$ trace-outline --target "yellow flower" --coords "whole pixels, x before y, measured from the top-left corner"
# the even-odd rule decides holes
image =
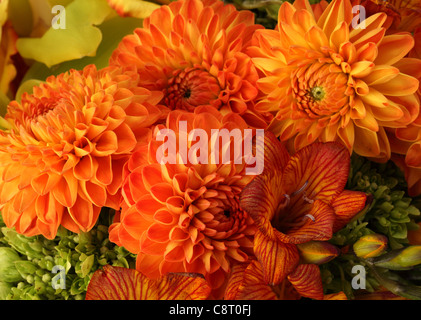
[[[418,80],[402,71],[409,64],[403,57],[414,47],[414,38],[408,33],[400,33],[386,36],[382,26],[386,19],[386,13],[379,13],[371,16],[365,20],[365,28],[359,28],[355,25],[350,0],[333,0],[319,18],[315,18],[314,14],[307,0],[298,0],[292,5],[286,2],[280,7],[277,28],[273,30],[259,30],[255,32],[253,46],[247,51],[264,75],[258,82],[258,87],[265,95],[255,106],[257,112],[274,112],[276,116],[268,127],[283,141],[289,140],[297,150],[316,141],[338,141],[345,145],[350,152],[354,151],[360,155],[384,160],[390,158],[391,151],[385,128],[397,128],[406,126],[419,115],[419,102],[415,94],[419,85]],[[420,66],[421,61],[415,61]]]

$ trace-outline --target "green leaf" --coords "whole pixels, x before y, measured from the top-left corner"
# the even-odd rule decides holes
[[[134,29],[142,25],[142,20],[135,18],[123,18],[118,16],[104,22],[99,27],[102,33],[103,37],[102,41],[98,48],[97,53],[95,57],[85,57],[65,62],[50,68],[39,62],[34,63],[28,71],[22,81],[33,79],[45,80],[49,75],[57,75],[72,69],[80,70],[87,65],[91,64],[95,64],[98,69],[104,68],[108,65],[109,59],[112,53],[117,47],[123,37],[128,34],[132,33]]]
[[[87,276],[92,268],[95,260],[95,256],[93,255],[89,255],[81,264],[81,277],[83,277],[83,278]]]
[[[23,57],[35,60],[43,63],[48,67],[67,61],[87,56],[94,56],[102,39],[101,30],[94,26],[101,24],[108,15],[112,12],[106,0],[75,0],[68,5],[62,13],[65,17],[65,29],[55,29],[51,27],[41,38],[20,38],[17,42],[17,49]]]

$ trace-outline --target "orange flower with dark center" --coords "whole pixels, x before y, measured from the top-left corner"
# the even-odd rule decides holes
[[[254,239],[254,251],[255,255],[262,266],[266,283],[277,286],[281,282],[296,269],[300,257],[297,245],[314,240],[323,241],[329,240],[334,232],[345,226],[352,217],[364,208],[366,200],[366,194],[359,192],[344,190],[348,177],[350,162],[349,152],[343,146],[337,143],[314,143],[300,150],[295,154],[290,156],[283,145],[269,131],[265,136],[265,167],[263,173],[255,177],[253,181],[245,187],[240,196],[240,206],[251,215],[258,229]]]
[[[110,61],[111,65],[136,65],[140,76],[138,85],[153,90],[160,90],[165,94],[162,103],[171,110],[178,109],[192,111],[200,105],[215,108],[224,114],[231,112],[240,114],[250,126],[264,128],[272,116],[268,114],[261,115],[254,110],[254,101],[258,94],[256,83],[259,77],[257,71],[248,55],[243,52],[250,43],[254,31],[263,27],[254,24],[254,13],[245,10],[237,11],[233,5],[226,5],[220,0],[179,0],[155,10],[143,23],[143,28],[136,29],[133,35],[126,36],[115,51]]]
[[[212,163],[212,153],[208,152],[209,162],[195,164],[190,156],[184,164],[179,162],[159,164],[156,153],[164,143],[156,138],[158,129],[171,129],[178,137],[188,133],[195,129],[203,130],[208,134],[206,139],[211,139],[211,130],[222,129],[243,131],[248,126],[239,115],[232,114],[224,117],[214,108],[213,112],[191,113],[178,110],[170,112],[167,119],[166,127],[159,126],[154,129],[155,137],[133,154],[126,167],[125,181],[122,190],[124,200],[121,211],[115,222],[110,228],[110,240],[132,252],[137,254],[137,270],[153,279],[171,272],[183,272],[203,274],[213,289],[222,286],[233,262],[246,262],[252,251],[255,228],[252,218],[239,206],[240,191],[253,179],[253,175],[247,175],[245,171],[247,165],[243,160],[239,163]],[[223,151],[220,156],[224,154],[227,144],[221,143],[218,150]],[[186,150],[189,154],[195,144],[190,141]],[[177,142],[177,160],[183,147]],[[187,127],[183,129],[180,122],[187,122]]]
[[[314,142],[338,141],[345,145],[351,154],[352,150],[361,155],[384,160],[390,158],[390,147],[385,128],[397,128],[404,127],[415,120],[419,112],[419,103],[415,94],[419,84],[418,80],[405,72],[411,65],[404,58],[414,45],[413,37],[408,33],[386,35],[383,27],[386,17],[386,13],[378,13],[365,20],[365,28],[353,27],[352,7],[349,0],[333,0],[317,20],[307,0],[298,0],[292,5],[287,2],[283,3],[279,11],[277,30],[256,30],[253,40],[253,46],[247,51],[259,69],[264,73],[264,77],[258,80],[258,86],[265,96],[255,105],[258,112],[272,112],[276,115],[268,129],[274,132],[283,141],[289,141],[298,150]]]
[[[135,148],[138,140],[148,133],[148,127],[163,116],[156,104],[162,98],[162,94],[158,92],[153,93],[146,89],[136,87],[138,74],[134,71],[122,73],[121,69],[114,67],[99,70],[93,65],[89,65],[82,71],[72,70],[56,77],[50,76],[46,82],[33,88],[33,94],[23,94],[21,102],[13,101],[9,104],[5,118],[10,125],[10,129],[0,133],[0,200],[3,219],[8,227],[15,227],[18,232],[29,236],[41,234],[50,239],[54,238],[60,225],[74,232],[87,231],[93,227],[103,205],[118,209],[120,198],[119,192],[122,182],[122,174],[123,166]]]

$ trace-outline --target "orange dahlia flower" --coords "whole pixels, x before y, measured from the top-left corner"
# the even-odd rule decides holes
[[[210,296],[211,289],[203,278],[196,275],[190,275],[172,274],[153,280],[148,278],[136,270],[107,265],[101,270],[97,270],[93,275],[88,286],[85,300],[205,300]]]
[[[233,5],[225,5],[221,0],[179,0],[155,10],[143,23],[143,28],[136,29],[134,34],[126,36],[112,55],[110,65],[136,65],[140,76],[139,85],[152,90],[160,90],[165,95],[162,102],[169,110],[178,109],[192,111],[198,106],[206,106],[216,108],[224,114],[231,112],[240,114],[252,127],[267,127],[267,119],[254,111],[254,101],[258,94],[256,82],[259,77],[257,71],[248,55],[243,51],[250,44],[254,31],[262,27],[254,24],[254,14],[248,10],[237,11]]]
[[[119,68],[114,67],[98,70],[93,64],[80,71],[72,70],[56,77],[50,76],[45,83],[33,88],[33,94],[23,94],[20,102],[12,101],[9,105],[5,118],[10,124],[10,130],[0,132],[0,201],[3,218],[8,227],[15,227],[18,232],[29,236],[41,234],[50,239],[54,238],[60,224],[73,232],[87,231],[93,227],[103,206],[118,208],[120,199],[119,191],[122,181],[122,167],[137,144],[137,139],[147,132],[145,128],[160,118],[161,114],[156,104],[162,97],[160,92],[152,93],[145,89],[136,87],[138,73],[127,71],[123,74]]]
[[[360,155],[384,160],[390,158],[390,146],[384,129],[403,127],[415,120],[419,112],[419,102],[415,94],[418,88],[418,80],[403,71],[407,66],[407,61],[402,59],[414,46],[414,39],[408,32],[385,36],[383,25],[386,19],[386,13],[379,13],[365,19],[365,28],[361,28],[354,23],[358,17],[353,17],[350,0],[333,0],[317,21],[307,0],[296,0],[293,5],[287,2],[283,3],[279,11],[277,30],[256,30],[252,46],[247,52],[252,56],[255,63],[265,76],[258,80],[258,86],[265,95],[254,107],[260,112],[272,112],[276,114],[268,129],[272,131],[284,141],[290,141],[297,150],[316,141],[338,141],[345,145],[350,152],[354,151]]]
[[[189,157],[184,164],[180,162],[160,164],[157,160],[157,151],[164,143],[157,140],[155,134],[155,138],[135,152],[127,164],[125,179],[122,189],[124,199],[120,215],[110,227],[110,240],[132,252],[137,254],[137,270],[149,277],[156,278],[171,272],[183,272],[203,274],[213,289],[218,288],[223,284],[232,263],[246,261],[252,252],[255,227],[252,219],[239,205],[239,196],[242,189],[253,179],[253,175],[246,175],[246,163],[222,163],[194,164]],[[211,129],[240,129],[247,128],[247,124],[240,116],[233,114],[223,117],[215,108],[213,112],[193,113],[177,110],[170,112],[167,119],[166,128],[179,135],[182,121],[187,121],[187,133],[194,129],[205,130],[211,140]],[[227,145],[223,142],[218,150],[225,150]],[[186,151],[194,150],[191,142]],[[178,145],[177,158],[182,147]]]
[[[279,140],[268,131],[265,136],[265,165],[263,173],[257,176],[243,190],[240,197],[240,206],[254,219],[257,229],[254,239],[254,253],[262,266],[266,283],[273,285],[277,285],[296,270],[300,257],[297,245],[315,240],[322,241],[329,240],[334,232],[338,231],[348,223],[352,217],[364,208],[367,196],[361,192],[344,190],[348,178],[350,163],[350,157],[345,147],[338,143],[333,142],[325,143],[314,143],[300,150],[291,157]]]

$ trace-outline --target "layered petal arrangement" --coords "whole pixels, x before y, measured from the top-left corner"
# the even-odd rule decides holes
[[[290,141],[296,151],[314,142],[338,141],[346,146],[351,154],[352,150],[360,155],[386,161],[391,155],[390,145],[385,128],[398,128],[405,127],[416,119],[419,113],[419,101],[416,94],[420,81],[406,72],[414,65],[404,58],[414,46],[414,39],[410,33],[398,33],[386,36],[384,26],[387,16],[383,12],[372,15],[362,22],[352,12],[351,2],[347,0],[333,0],[317,19],[307,0],[296,0],[293,5],[284,2],[279,10],[278,23],[276,30],[256,30],[253,40],[254,46],[247,51],[264,75],[258,82],[259,89],[264,93],[264,97],[255,105],[258,112],[272,112],[277,114],[268,128],[284,141]]]
[[[240,192],[253,179],[253,175],[246,175],[247,164],[244,160],[232,162],[212,161],[212,150],[218,150],[220,157],[235,150],[231,138],[217,146],[213,144],[212,130],[237,129],[240,133],[247,128],[245,121],[238,115],[234,114],[223,116],[214,108],[214,112],[192,113],[178,110],[170,112],[167,119],[166,127],[158,126],[152,139],[132,155],[126,167],[125,179],[122,191],[124,199],[119,217],[110,228],[110,240],[137,254],[137,269],[148,277],[155,278],[170,272],[202,273],[213,289],[218,288],[224,283],[232,263],[246,261],[252,252],[255,227],[250,215],[239,207]],[[171,130],[177,138],[176,149],[177,159],[182,160],[184,150],[191,155],[182,162],[160,164],[159,149],[165,144],[157,138],[157,130]],[[187,141],[187,133],[191,134],[193,129],[198,129],[203,134],[199,142],[205,143],[199,153],[192,140]],[[196,163],[193,153],[207,156],[201,163]],[[182,137],[185,136],[186,147],[183,147]],[[240,136],[235,145],[242,141]]]
[[[110,65],[135,65],[140,75],[139,85],[152,90],[160,90],[165,95],[162,102],[169,110],[180,109],[192,112],[199,106],[206,106],[218,109],[224,114],[231,112],[238,113],[253,127],[265,128],[271,115],[258,114],[254,110],[254,101],[258,94],[256,83],[259,77],[256,69],[250,58],[244,51],[250,43],[254,31],[263,27],[254,24],[254,14],[249,11],[237,11],[233,5],[226,5],[220,0],[183,0],[176,1],[153,12],[143,23],[143,28],[136,29],[133,35],[126,36],[112,55]]]
[[[287,277],[294,279],[294,274],[307,267],[303,265],[299,265],[300,257],[298,245],[314,240],[323,241],[329,240],[334,232],[339,230],[348,223],[350,219],[364,208],[366,201],[366,195],[361,192],[344,190],[348,175],[349,167],[349,154],[345,147],[338,143],[333,142],[325,143],[315,143],[302,149],[290,157],[285,147],[269,131],[265,136],[265,171],[245,187],[240,196],[240,206],[251,215],[258,229],[254,239],[254,253],[262,267],[265,283],[276,286],[280,284]],[[312,297],[322,298],[321,286],[318,288]]]
[[[136,146],[138,139],[147,133],[147,127],[162,116],[156,104],[163,96],[158,92],[152,93],[147,89],[136,87],[138,74],[134,71],[122,73],[121,69],[114,67],[98,70],[92,64],[80,71],[72,70],[56,77],[50,76],[45,83],[33,88],[33,94],[23,94],[20,102],[14,100],[9,104],[5,118],[11,127],[0,134],[0,200],[3,219],[8,227],[15,227],[19,233],[29,236],[41,234],[50,239],[54,238],[60,225],[74,232],[87,231],[93,227],[103,206],[118,209],[123,166]]]

